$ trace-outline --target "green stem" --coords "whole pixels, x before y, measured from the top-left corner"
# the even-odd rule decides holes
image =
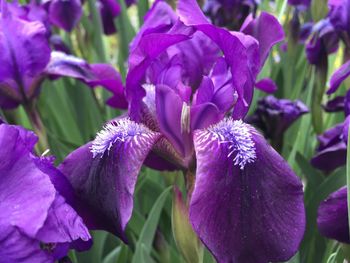
[[[24,105],[24,108],[29,120],[30,120],[33,129],[36,134],[39,138],[39,141],[36,147],[37,152],[40,154],[46,151],[49,147],[46,131],[36,106],[35,102],[31,102]]]
[[[350,230],[350,147],[347,147],[347,157],[346,170],[347,188],[347,200],[348,216],[348,220],[349,228]],[[349,128],[348,135],[348,143],[350,139],[350,130]],[[350,232],[349,233],[350,235]]]
[[[97,56],[100,62],[107,62],[107,56],[105,50],[102,35],[103,37],[103,27],[101,17],[99,12],[96,6],[96,1],[94,0],[88,0],[88,4],[89,8],[92,18],[92,22],[94,26],[93,37],[94,46],[96,51]]]

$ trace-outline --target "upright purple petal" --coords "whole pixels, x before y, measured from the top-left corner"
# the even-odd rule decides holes
[[[189,111],[189,108],[179,95],[170,88],[164,85],[158,85],[156,88],[156,109],[157,117],[161,131],[167,138],[175,148],[183,157],[187,157],[192,154],[193,148],[192,140],[190,134],[191,134],[190,117],[189,112],[185,112],[186,107]]]
[[[265,62],[272,47],[283,40],[285,35],[282,27],[278,21],[274,16],[269,14],[263,11],[258,18],[254,19],[250,19],[250,23],[246,23],[242,26],[241,31],[246,34],[250,35],[257,39],[259,43],[260,62],[261,68]]]
[[[82,13],[82,8],[81,1],[79,0],[52,0],[49,5],[49,18],[52,24],[53,24],[69,32],[73,30],[73,29],[78,23],[81,17]]]
[[[78,211],[82,213],[83,218],[90,228],[95,229],[103,229],[111,232],[117,235],[126,242],[124,230],[131,216],[133,207],[133,195],[137,177],[143,163],[154,144],[159,139],[159,134],[152,131],[142,125],[126,119],[121,119],[107,124],[103,130],[99,132],[95,140],[91,143],[86,144],[70,154],[61,165],[60,169],[70,181],[80,201],[77,205]]]
[[[195,131],[194,139],[197,161],[196,180],[190,203],[190,220],[196,233],[220,263],[238,262],[259,263],[285,261],[292,257],[297,251],[305,229],[305,215],[303,201],[303,191],[301,182],[281,156],[251,127],[241,121],[234,121],[230,119],[226,119],[207,129]]]
[[[46,30],[43,24],[39,22],[30,22],[13,17],[8,13],[6,14],[4,10],[0,15],[0,62],[2,66],[0,68],[0,106],[6,108],[12,108],[36,95],[36,91],[43,71],[49,61],[50,55],[50,50],[46,35]]]
[[[337,240],[344,243],[350,243],[349,230],[348,216],[347,203],[347,189],[348,188],[344,187],[333,193],[325,200],[320,204],[318,211],[318,215],[317,220],[318,228],[321,234],[326,237]]]

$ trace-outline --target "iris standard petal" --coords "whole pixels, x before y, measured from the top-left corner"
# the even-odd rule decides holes
[[[318,211],[318,215],[317,220],[318,228],[321,234],[328,238],[334,239],[344,243],[350,243],[349,232],[348,212],[347,207],[347,189],[348,188],[344,187],[333,193],[325,200],[320,204]]]
[[[265,12],[262,12],[259,17],[255,19],[251,19],[247,18],[251,22],[246,23],[242,26],[241,31],[246,34],[250,35],[257,39],[259,43],[260,63],[261,68],[264,64],[272,47],[276,44],[282,41],[285,37],[284,32],[282,27],[278,21],[274,16],[269,14]]]
[[[190,203],[190,220],[196,233],[220,263],[238,262],[255,263],[287,260],[295,254],[303,235],[305,227],[305,215],[303,201],[303,192],[301,182],[281,156],[250,126],[240,121],[226,119],[204,130],[195,131],[194,140],[197,157],[197,167],[195,184]]]
[[[131,216],[133,207],[133,194],[138,174],[145,159],[160,135],[150,130],[142,124],[138,124],[126,118],[115,121],[107,124],[103,130],[99,133],[94,141],[79,148],[68,156],[60,166],[60,169],[71,183],[80,201],[78,208],[88,226],[94,229],[103,229],[111,232],[117,235],[126,242],[124,230]]]
[[[237,112],[234,114],[237,119],[244,117],[247,112],[248,106],[251,101],[253,92],[253,85],[258,71],[254,69],[255,63],[249,63],[253,60],[260,59],[257,56],[258,45],[254,45],[252,40],[245,36],[237,34],[238,33],[233,34],[224,29],[216,27],[210,24],[200,9],[195,0],[180,0],[178,4],[178,13],[181,20],[188,26],[192,26],[206,35],[220,48],[224,55],[226,61],[230,68],[232,76],[232,84],[238,95],[237,106]],[[249,46],[249,51],[248,48],[247,43]]]
[[[43,24],[39,22],[29,22],[12,16],[4,10],[0,15],[0,61],[3,66],[0,67],[0,106],[6,108],[12,108],[36,95],[36,89],[42,73],[49,61],[50,55],[50,51],[49,44],[46,37],[46,30]]]

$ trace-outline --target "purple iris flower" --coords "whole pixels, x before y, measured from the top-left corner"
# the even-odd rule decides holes
[[[260,1],[258,0],[207,0],[204,5],[203,8],[204,13],[210,18],[213,23],[218,26],[223,26],[233,30],[239,30],[246,18],[251,13],[255,15],[257,7]]]
[[[306,52],[307,58],[310,64],[317,65],[322,65],[323,61],[326,60],[328,55],[333,53],[337,51],[339,44],[339,37],[334,28],[332,24],[328,18],[327,18],[320,21],[314,25],[312,31],[311,36],[309,40],[306,45]]]
[[[74,196],[71,186],[62,173],[53,166],[51,158],[38,157],[33,154],[34,146],[38,140],[35,134],[20,127],[4,124],[0,124],[0,157],[1,161],[0,168],[0,207],[1,211],[0,222],[0,262],[52,262],[66,256],[70,248],[81,250],[88,249],[91,245],[91,237],[82,219],[73,208]]]
[[[142,165],[148,161],[155,168],[163,169],[167,167],[184,170],[189,186],[189,218],[195,232],[219,262],[266,262],[287,260],[296,253],[304,232],[305,224],[302,184],[288,165],[254,128],[241,120],[247,112],[254,88],[255,79],[265,60],[272,45],[283,39],[283,31],[275,18],[266,13],[248,23],[245,28],[247,32],[253,32],[257,38],[237,32],[231,32],[210,24],[194,0],[179,0],[177,14],[165,2],[157,1],[146,16],[145,23],[131,44],[128,75],[126,81],[126,93],[129,104],[129,116],[110,121],[97,135],[96,139],[71,153],[59,167],[72,184],[80,199],[80,210],[84,210],[86,222],[90,228],[110,231],[126,241],[125,228],[132,215],[135,184]]]
[[[4,9],[0,14],[0,46],[2,51],[0,55],[0,62],[2,66],[0,69],[0,107],[7,109],[16,107],[20,104],[27,104],[35,98],[39,92],[41,82],[49,76],[64,76],[76,78],[93,87],[100,85],[104,86],[114,94],[118,95],[118,99],[112,98],[110,103],[114,106],[118,106],[122,108],[126,108],[126,102],[123,98],[123,87],[119,73],[111,66],[107,64],[89,64],[83,60],[58,52],[51,52],[45,26],[39,21],[29,21],[18,18],[7,9],[5,4]]]
[[[340,96],[336,97],[332,100],[328,102],[326,106],[324,107],[326,111],[331,112],[344,111],[345,118],[344,122],[338,124],[325,131],[324,133],[318,136],[319,145],[317,149],[317,153],[315,155],[311,160],[311,164],[315,167],[326,172],[330,172],[337,168],[342,166],[346,164],[347,141],[348,135],[348,129],[350,122],[350,92],[348,91],[344,97]],[[333,74],[336,75],[337,73]]]
[[[80,0],[50,0],[45,2],[45,6],[47,10],[48,14],[49,20],[52,24],[69,32],[73,30],[80,20],[83,12],[82,8],[82,4]]]
[[[344,80],[350,75],[350,60],[345,63],[338,69],[335,71],[331,77],[330,82],[330,87],[327,91],[328,96],[329,95],[335,93]]]
[[[335,29],[337,30],[340,36],[344,42],[347,48],[350,48],[350,23],[349,25],[350,19],[350,1],[348,0],[329,0],[328,3],[329,8],[329,12],[328,16]]]
[[[257,108],[253,115],[248,117],[247,120],[250,123],[254,125],[264,132],[264,136],[269,139],[276,140],[283,137],[284,132],[302,115],[309,112],[307,106],[302,102],[298,100],[294,101],[294,102],[287,99],[279,99],[271,95],[259,100]]]
[[[103,24],[104,34],[109,35],[116,33],[116,28],[114,24],[114,18],[115,18],[120,14],[121,10],[121,8],[117,1],[113,0],[99,0],[98,4],[100,11]]]
[[[327,238],[334,239],[340,242],[345,243],[350,243],[349,230],[348,215],[347,202],[347,187],[343,187],[337,191],[333,193],[325,200],[321,203],[318,212],[317,222],[320,233]]]

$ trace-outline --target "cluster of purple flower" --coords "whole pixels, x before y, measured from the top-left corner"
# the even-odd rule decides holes
[[[21,105],[31,113],[43,81],[66,77],[75,78],[90,87],[102,86],[114,95],[105,102],[110,106],[128,110],[125,114],[107,122],[95,139],[70,153],[58,167],[54,167],[54,158],[35,155],[34,147],[38,139],[34,133],[1,120],[0,136],[0,262],[53,262],[66,257],[69,249],[88,250],[93,242],[88,230],[105,230],[128,242],[125,230],[133,212],[135,185],[142,166],[162,171],[181,170],[187,181],[188,203],[188,219],[198,237],[218,262],[275,262],[288,260],[297,252],[305,230],[305,215],[303,185],[286,161],[265,139],[269,139],[278,151],[285,132],[300,116],[310,111],[301,101],[278,99],[271,95],[259,100],[254,115],[246,116],[252,104],[254,88],[269,93],[276,91],[276,84],[269,78],[257,79],[272,47],[284,39],[283,28],[275,17],[265,12],[257,13],[258,0],[232,1],[207,0],[202,11],[195,0],[178,0],[176,12],[165,1],[156,1],[145,17],[144,23],[130,44],[128,71],[124,85],[118,72],[110,64],[91,64],[71,54],[54,32],[54,25],[70,32],[77,24],[83,11],[81,0],[53,0],[40,3],[34,1],[25,6],[2,1],[0,16],[0,108],[12,109]],[[349,45],[348,1],[330,1],[329,17],[313,26],[306,47],[310,63],[317,64],[319,59],[335,51],[340,40]],[[349,116],[344,121],[318,137],[320,144],[311,164],[328,172],[346,163]],[[320,205],[318,222],[321,233],[342,242],[349,242],[346,188],[341,188]],[[97,4],[101,14],[105,35],[117,32],[113,21],[121,9],[115,0],[98,0]],[[350,60],[333,75],[328,94],[334,93],[345,78],[350,75]],[[324,108],[329,111],[344,110],[346,117],[350,112],[349,91],[346,96],[333,99]],[[291,5],[307,7],[310,1],[290,1]]]

